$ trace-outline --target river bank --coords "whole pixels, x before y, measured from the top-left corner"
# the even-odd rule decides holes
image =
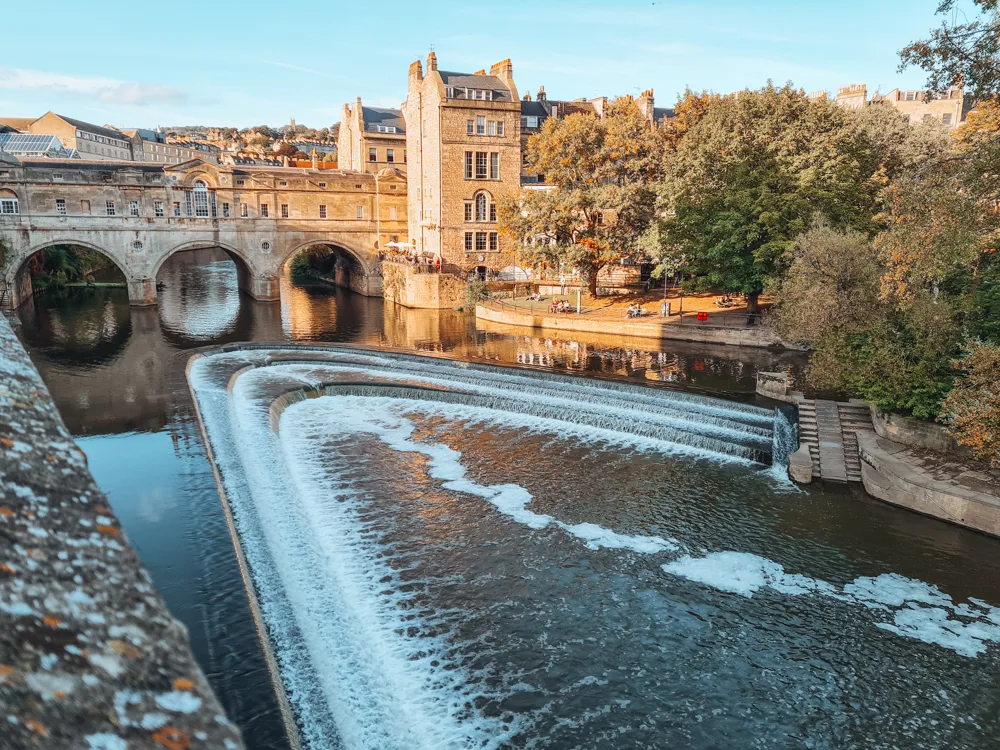
[[[634,318],[586,313],[551,313],[500,301],[488,300],[476,304],[476,318],[484,321],[533,329],[582,332],[607,336],[621,336],[663,340],[673,340],[707,344],[755,348],[796,350],[801,349],[785,342],[771,329],[763,325],[747,325],[747,314],[730,311],[706,313],[704,319],[654,316]]]

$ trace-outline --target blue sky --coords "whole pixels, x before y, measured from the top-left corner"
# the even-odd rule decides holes
[[[897,74],[898,50],[936,25],[936,0],[763,0],[682,2],[675,0],[450,2],[378,2],[299,0],[286,4],[253,0],[166,5],[156,3],[120,4],[39,1],[10,3],[4,10],[4,32],[0,48],[0,115],[35,116],[50,110],[89,121],[119,126],[283,124],[293,117],[300,123],[319,128],[340,120],[340,105],[359,96],[374,106],[398,106],[405,96],[408,63],[435,48],[441,69],[471,72],[510,56],[520,93],[543,85],[551,98],[628,94],[653,86],[658,106],[670,106],[686,85],[723,92],[789,80],[809,91],[863,81],[873,88],[920,87],[925,79],[919,69]]]

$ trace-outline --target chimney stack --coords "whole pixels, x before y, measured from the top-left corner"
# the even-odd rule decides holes
[[[545,91],[544,86],[539,86],[536,98],[538,102],[543,102],[547,101],[547,97]]]
[[[428,73],[437,70],[437,63],[435,51],[431,51],[428,55],[427,60],[427,69]]]
[[[511,93],[511,98],[516,101],[519,97],[513,79],[513,71],[511,59],[507,58],[491,66],[490,75],[499,78],[509,89]]]
[[[421,81],[423,77],[422,65],[420,60],[417,60],[410,64],[409,73],[409,77],[410,81]]]

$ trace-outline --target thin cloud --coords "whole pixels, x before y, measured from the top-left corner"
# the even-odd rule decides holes
[[[130,106],[143,106],[155,103],[179,104],[187,100],[187,94],[184,90],[164,84],[129,81],[97,76],[80,76],[25,69],[0,67],[0,89],[21,90],[40,90],[72,95],[96,97],[101,102]]]

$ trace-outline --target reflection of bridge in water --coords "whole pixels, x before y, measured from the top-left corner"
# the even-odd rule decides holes
[[[244,341],[311,340],[345,342],[437,352],[462,358],[620,375],[717,391],[753,393],[756,370],[800,372],[803,360],[800,353],[716,347],[664,341],[665,351],[647,339],[613,339],[585,333],[546,332],[542,335],[526,335],[524,329],[477,321],[473,316],[448,310],[423,310],[406,308],[325,285],[303,287],[293,284],[287,274],[280,281],[280,303],[258,304],[238,292],[236,267],[221,250],[202,250],[175,255],[159,273],[163,286],[158,308],[130,306],[124,289],[77,290],[62,297],[49,294],[33,297],[20,309],[24,338],[70,429],[79,435],[86,431],[109,433],[158,430],[171,422],[171,372],[183,367],[184,349]]]

